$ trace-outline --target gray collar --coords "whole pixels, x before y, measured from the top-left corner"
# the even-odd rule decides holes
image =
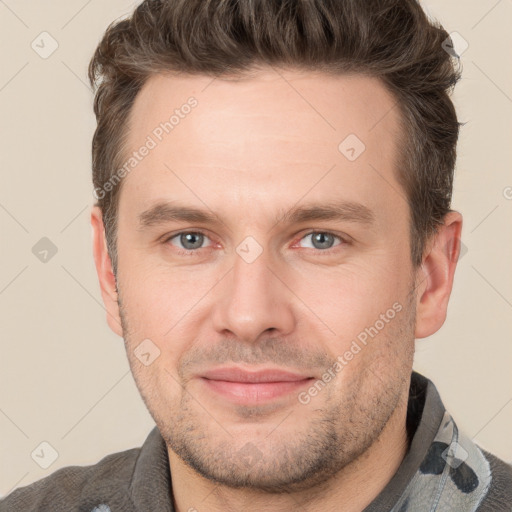
[[[411,381],[408,410],[408,423],[416,426],[409,449],[398,470],[388,484],[363,512],[380,512],[391,510],[418,470],[428,451],[438,431],[444,415],[445,409],[435,385],[428,379],[413,371]]]
[[[129,496],[134,505],[136,510],[145,511],[156,510],[160,512],[174,512],[174,508],[172,502],[172,489],[167,449],[164,440],[156,426],[151,432],[142,446],[136,462],[129,488]]]

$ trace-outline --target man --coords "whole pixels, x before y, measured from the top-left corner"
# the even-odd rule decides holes
[[[448,93],[458,78],[451,56],[442,49],[448,33],[430,23],[415,0],[297,0],[293,1],[145,0],[130,18],[110,25],[90,64],[90,80],[98,86],[94,105],[98,123],[93,142],[93,181],[98,201],[91,214],[94,256],[109,326],[123,338],[136,384],[157,425],[141,448],[107,456],[95,466],[65,468],[36,483],[15,491],[0,504],[0,510],[161,511],[491,511],[512,510],[512,468],[478,447],[457,428],[430,380],[412,371],[414,340],[434,334],[444,322],[458,256],[462,217],[450,208],[458,124]]]

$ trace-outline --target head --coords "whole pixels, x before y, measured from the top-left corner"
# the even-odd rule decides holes
[[[130,18],[110,25],[90,63],[90,80],[96,86],[95,111],[98,123],[93,142],[93,180],[98,201],[92,215],[95,260],[111,328],[124,338],[136,385],[173,453],[206,478],[235,487],[249,486],[275,492],[308,485],[329,477],[367,452],[381,436],[403,424],[415,338],[429,336],[443,324],[458,252],[461,217],[450,208],[458,124],[449,93],[458,78],[450,56],[440,46],[449,34],[429,21],[416,1],[300,0],[291,5],[269,0],[250,2],[174,0],[143,2]],[[240,396],[246,392],[220,389],[214,374],[228,366],[249,371],[286,369],[303,378],[276,396]],[[244,465],[244,449],[257,454],[255,464]]]

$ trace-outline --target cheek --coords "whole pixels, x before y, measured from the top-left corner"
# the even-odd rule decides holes
[[[184,318],[190,309],[204,293],[203,289],[205,285],[204,281],[200,281],[189,272],[180,272],[175,270],[171,273],[168,269],[160,269],[156,266],[134,266],[125,275],[125,279],[120,281],[120,289],[123,306],[129,321],[130,333],[150,337],[162,338],[172,329],[174,325]]]
[[[130,364],[134,379],[141,396],[146,406],[157,422],[168,422],[168,411],[174,411],[176,414],[180,409],[180,402],[182,389],[179,385],[177,376],[167,368],[171,368],[169,362],[163,359],[164,353],[149,366],[143,366],[137,358],[130,358]]]
[[[303,277],[297,293],[318,316],[321,322],[314,315],[308,315],[311,338],[315,338],[319,326],[325,331],[324,340],[326,350],[332,359],[340,363],[342,369],[334,387],[339,390],[351,382],[357,383],[356,388],[370,376],[368,368],[383,381],[390,378],[394,370],[398,368],[400,359],[409,359],[406,353],[413,344],[413,332],[410,332],[407,297],[409,285],[395,262],[394,267],[390,263],[362,268],[353,266],[349,271],[347,267],[340,271],[327,270],[314,276]],[[330,331],[324,329],[325,324]]]
[[[177,371],[179,358],[194,346],[201,337],[200,332],[204,327],[204,320],[209,314],[204,308],[208,307],[207,292],[213,288],[204,274],[200,280],[189,272],[163,272],[154,267],[138,274],[131,272],[128,279],[120,285],[124,319],[126,349],[136,379],[140,378],[140,386],[147,389],[149,394],[151,389],[150,382],[155,389],[161,389],[170,394],[181,391],[176,383],[180,380]],[[144,367],[138,357],[142,357],[142,363],[147,362],[148,356],[142,356],[141,353],[149,353],[154,360],[149,367]]]
[[[377,320],[380,314],[384,312],[396,302],[402,300],[406,295],[408,288],[402,273],[388,265],[375,263],[374,265],[349,265],[336,268],[325,268],[312,273],[303,273],[296,278],[292,287],[297,295],[321,318],[333,323],[333,330],[344,337],[349,333],[345,330],[354,327],[363,328]],[[339,326],[337,331],[334,326]]]

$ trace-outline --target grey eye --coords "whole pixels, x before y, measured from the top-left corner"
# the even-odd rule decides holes
[[[195,232],[184,232],[176,235],[169,240],[172,243],[173,240],[179,240],[178,246],[186,250],[193,250],[201,248],[203,245],[205,240],[205,236],[201,233]]]
[[[335,245],[339,245],[334,243],[336,239],[340,238],[330,233],[324,232],[312,232],[305,236],[303,240],[310,238],[311,240],[312,248],[323,250],[332,248]]]
[[[180,241],[185,249],[187,250],[200,248],[202,246],[204,239],[204,235],[197,233],[189,233],[185,234],[180,234]]]

